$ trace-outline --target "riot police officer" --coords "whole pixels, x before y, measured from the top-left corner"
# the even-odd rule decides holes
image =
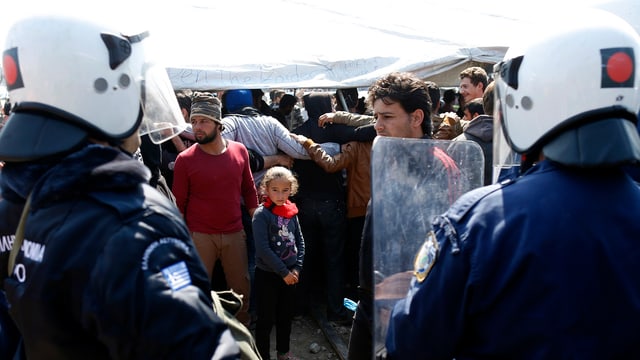
[[[148,55],[149,32],[125,32],[108,24],[69,16],[45,15],[20,19],[9,29],[4,54],[4,72],[14,109],[0,135],[0,160],[7,162],[2,171],[2,192],[4,200],[25,205],[22,219],[18,225],[9,264],[10,275],[4,282],[12,319],[22,335],[21,354],[30,359],[239,358],[238,346],[224,322],[214,313],[207,276],[190,239],[188,230],[174,205],[148,184],[150,174],[143,164],[130,156],[140,144],[139,134],[147,134],[157,143],[177,134],[186,127],[165,70]]]
[[[640,38],[631,26],[613,14],[594,10],[572,14],[571,18],[549,19],[537,26],[534,40],[510,48],[503,61],[496,66],[496,118],[512,150],[524,155],[523,174],[515,179],[475,190],[464,195],[443,215],[434,220],[433,227],[415,261],[414,278],[407,296],[396,304],[391,319],[386,343],[389,359],[477,359],[481,358],[524,359],[578,358],[585,359],[640,358],[640,249],[638,242],[640,231],[640,189],[624,172],[622,165],[640,161],[640,139],[635,125],[640,104],[638,68]]]

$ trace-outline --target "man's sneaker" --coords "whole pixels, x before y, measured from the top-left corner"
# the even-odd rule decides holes
[[[277,353],[277,360],[299,360],[299,359],[291,354],[291,352],[286,352],[288,353]]]

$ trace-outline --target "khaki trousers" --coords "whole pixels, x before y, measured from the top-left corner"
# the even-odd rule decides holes
[[[246,235],[243,229],[239,232],[226,234],[209,234],[194,232],[191,233],[195,246],[208,274],[210,282],[216,261],[220,259],[225,275],[225,279],[229,287],[242,296],[242,307],[236,315],[236,318],[249,328],[250,316],[248,312],[250,295],[250,282],[248,268],[248,257],[246,243]]]

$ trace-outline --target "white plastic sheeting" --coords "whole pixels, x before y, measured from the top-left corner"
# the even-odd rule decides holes
[[[577,6],[595,6],[609,10],[623,17],[640,31],[640,7],[635,0],[541,0],[526,2],[507,0],[370,0],[366,1],[348,0],[177,0],[173,1],[129,0],[113,0],[100,5],[90,2],[26,0],[4,4],[0,10],[0,35],[2,39],[11,19],[34,12],[60,11],[68,13],[98,12],[101,16],[132,17],[141,25],[149,28],[160,45],[160,59],[166,67],[175,88],[206,89],[250,88],[322,88],[367,87],[378,78],[392,71],[410,71],[426,79],[437,78],[440,86],[457,86],[457,75],[464,64],[495,63],[501,59],[509,46],[517,42],[518,28],[535,13],[560,12],[571,18],[571,9]]]

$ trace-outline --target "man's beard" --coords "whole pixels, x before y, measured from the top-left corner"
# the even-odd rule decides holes
[[[206,135],[205,137],[201,138],[199,138],[196,134],[195,139],[198,144],[207,144],[215,140],[219,134],[219,132],[217,128],[215,129],[213,129],[210,135]]]

